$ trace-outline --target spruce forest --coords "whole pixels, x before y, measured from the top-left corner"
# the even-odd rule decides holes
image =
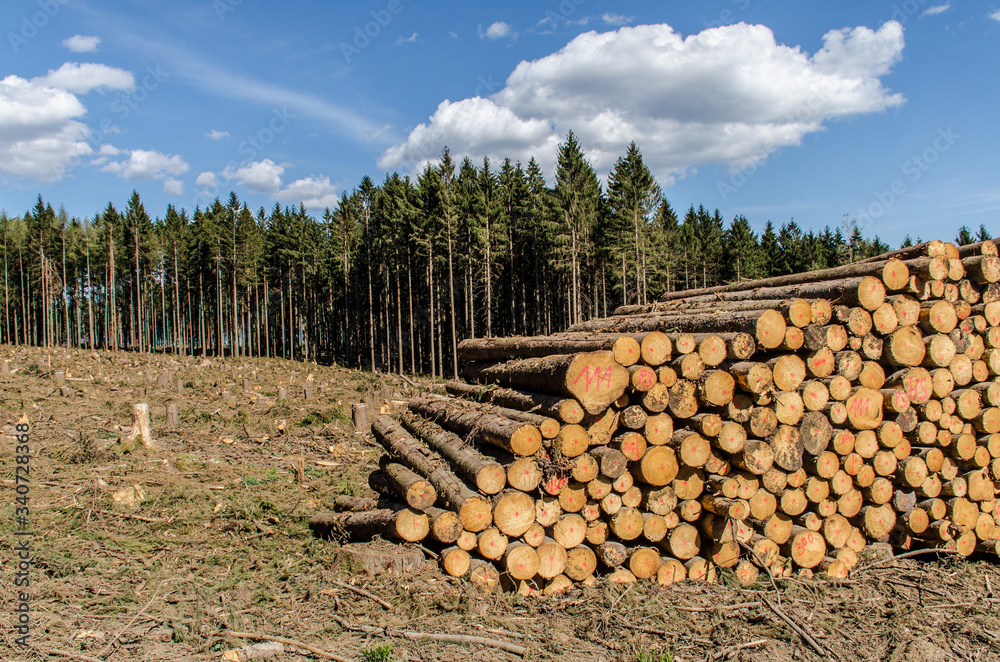
[[[69,218],[41,198],[19,218],[0,214],[3,253],[5,314],[0,321],[0,340],[5,343],[235,356],[276,356],[381,370],[449,376],[458,375],[457,342],[470,337],[550,334],[582,320],[609,314],[618,305],[651,302],[663,292],[835,266],[890,250],[877,236],[869,241],[855,224],[806,233],[792,219],[776,229],[769,220],[759,237],[743,215],[726,223],[719,212],[693,206],[679,213],[664,196],[634,142],[616,162],[605,190],[572,132],[560,146],[552,188],[534,158],[528,163],[455,162],[446,148],[436,164],[426,166],[414,180],[392,173],[380,185],[367,178],[316,219],[303,206],[252,210],[234,194],[191,212],[168,206],[162,217],[152,218],[135,191],[121,209],[112,203],[89,219]],[[975,240],[967,228],[960,229],[959,244]],[[990,238],[981,226],[978,239]]]

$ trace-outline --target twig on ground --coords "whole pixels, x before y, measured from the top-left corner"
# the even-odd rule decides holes
[[[811,647],[819,654],[825,658],[837,658],[823,647],[803,628],[796,623],[775,605],[762,596],[761,601],[789,626],[798,635]]]
[[[891,578],[882,578],[882,581],[888,583],[914,589],[931,594],[940,596],[947,597],[946,593],[921,586],[917,584]]]
[[[165,583],[177,580],[181,578],[169,578],[161,581],[155,589],[151,598],[133,617],[112,639],[98,654],[99,657],[106,655],[113,647],[118,640],[131,625],[142,616],[146,609],[150,606],[157,596],[160,589]]]
[[[66,657],[72,659],[79,660],[82,662],[105,662],[99,658],[98,658],[74,652],[65,651],[54,649],[47,650],[47,655],[52,655]]]
[[[860,565],[855,569],[855,574],[865,570],[887,564],[897,560],[924,554],[934,553],[943,554],[953,554],[959,552],[956,550],[937,548],[929,548],[927,549],[915,550],[896,555],[889,558],[880,560],[867,565]]]
[[[99,513],[127,519],[131,519],[148,523],[170,523],[172,519],[157,518],[123,513],[117,513],[112,511],[102,510],[98,510]]]
[[[340,662],[352,662],[351,660],[339,656],[319,648],[289,638],[266,635],[254,633],[249,633],[226,630],[224,634],[239,638],[248,639],[252,639],[280,643],[307,651],[315,655]]]
[[[771,584],[775,591],[779,606],[781,603],[781,593],[776,584],[776,582],[770,567],[766,564],[755,551],[755,550],[735,537],[735,532],[733,532],[734,538],[744,550],[752,555],[757,563],[765,570],[769,578]],[[732,519],[727,526],[732,526]]]
[[[704,658],[704,662],[714,662],[723,659],[732,654],[741,650],[766,644],[768,640],[764,639],[760,639],[742,644],[728,647],[714,653]]]
[[[328,580],[334,585],[351,591],[360,595],[368,598],[387,609],[392,610],[393,606],[389,603],[383,600],[377,596],[361,588],[353,586],[349,584],[334,580]],[[320,591],[321,594],[328,594],[333,592],[327,591]]]
[[[400,378],[407,383],[412,386],[416,388],[421,388],[420,384],[408,378],[404,375],[400,374]]]
[[[699,613],[702,612],[710,612],[716,610],[728,610],[744,608],[757,607],[762,606],[762,603],[758,601],[747,602],[730,605],[724,605],[708,607],[688,607],[675,605],[671,605],[670,607],[682,611]]]
[[[351,624],[337,615],[331,616],[345,629],[363,632],[367,634],[390,636],[398,636],[413,640],[425,639],[453,643],[481,644],[502,649],[522,657],[527,654],[527,648],[513,644],[489,638],[467,635],[438,634],[401,630],[395,630],[387,628]]]

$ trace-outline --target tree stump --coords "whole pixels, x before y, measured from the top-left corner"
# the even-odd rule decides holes
[[[149,411],[149,405],[145,403],[138,403],[133,405],[132,410],[132,428],[127,440],[132,443],[138,438],[140,438],[144,447],[148,449],[156,449],[157,446],[152,437],[150,428]]]
[[[368,412],[368,405],[364,403],[358,403],[353,405],[352,410],[352,419],[356,431],[363,434],[369,432],[371,425]]]
[[[56,371],[54,375],[54,380],[57,386],[62,387],[66,385],[66,376],[64,371]]]
[[[276,402],[282,404],[288,404],[288,399],[287,390],[284,388],[279,388],[277,393]]]
[[[177,404],[171,404],[166,406],[166,415],[167,425],[170,430],[177,430],[179,427],[179,414]]]

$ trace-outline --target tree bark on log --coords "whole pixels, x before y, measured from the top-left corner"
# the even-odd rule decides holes
[[[778,287],[858,277],[871,276],[881,278],[891,290],[899,290],[904,286],[897,283],[905,283],[909,276],[908,263],[893,259],[860,263],[854,263],[827,269],[742,282],[729,285],[724,285],[667,293],[661,296],[660,301],[727,292],[743,291],[767,287]],[[890,283],[898,286],[889,287]]]
[[[567,424],[577,424],[583,420],[586,413],[577,401],[573,399],[515,390],[491,385],[474,385],[453,381],[445,384],[447,393],[479,402],[486,402],[502,407],[523,411],[553,418]]]
[[[786,327],[784,316],[780,312],[771,309],[763,311],[745,311],[693,314],[668,314],[645,317],[629,317],[596,319],[574,325],[571,331],[590,331],[631,333],[645,331],[665,331],[676,330],[690,332],[742,332],[750,334],[762,348],[771,349],[779,347],[783,341]]]
[[[589,414],[600,413],[623,395],[630,379],[628,370],[616,362],[612,351],[598,351],[571,355],[557,355],[540,358],[522,359],[499,363],[477,363],[466,366],[462,372],[465,379],[479,384],[496,383],[501,386],[575,398]]]
[[[390,539],[395,539],[411,542],[419,542],[429,534],[429,519],[426,513],[406,508],[386,508],[377,510],[334,514],[317,514],[308,523],[315,536],[329,537],[333,534],[340,533],[358,540],[367,540],[377,535]]]
[[[641,356],[640,344],[646,334],[625,335],[620,334],[562,333],[548,336],[464,339],[458,345],[458,353],[461,360],[469,362],[493,362],[527,358],[539,358],[554,355],[564,355],[605,350],[613,351],[616,360],[624,366],[632,365],[640,360]]]
[[[443,503],[453,510],[457,511],[465,529],[472,532],[479,532],[492,524],[492,508],[488,502],[472,490],[457,476],[451,471],[447,462],[439,455],[429,450],[400,426],[387,416],[378,416],[373,423],[372,428],[376,438],[393,456],[398,458],[408,466],[428,479],[440,495]]]
[[[473,435],[488,443],[520,456],[531,456],[541,447],[542,437],[538,428],[532,425],[515,421],[499,415],[485,412],[468,403],[453,399],[421,398],[410,401],[409,408],[414,413],[436,421],[443,426],[463,435]]]

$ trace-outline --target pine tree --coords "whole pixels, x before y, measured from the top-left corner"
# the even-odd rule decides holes
[[[575,135],[570,130],[565,142],[559,145],[555,181],[555,191],[561,226],[567,240],[570,262],[571,297],[569,309],[570,323],[576,323],[582,319],[583,274],[581,269],[589,252],[590,234],[598,218],[602,197],[600,183],[593,168],[584,156]]]
[[[640,151],[633,140],[628,147],[625,155],[617,160],[608,180],[608,204],[611,217],[616,228],[629,227],[633,247],[636,299],[638,303],[646,303],[648,298],[647,256],[649,249],[649,217],[655,211],[662,198],[661,190],[651,172],[643,161]]]
[[[730,226],[725,232],[723,246],[723,263],[722,278],[727,282],[737,282],[744,280],[759,278],[761,274],[758,240],[745,216],[739,214],[733,220]]]

